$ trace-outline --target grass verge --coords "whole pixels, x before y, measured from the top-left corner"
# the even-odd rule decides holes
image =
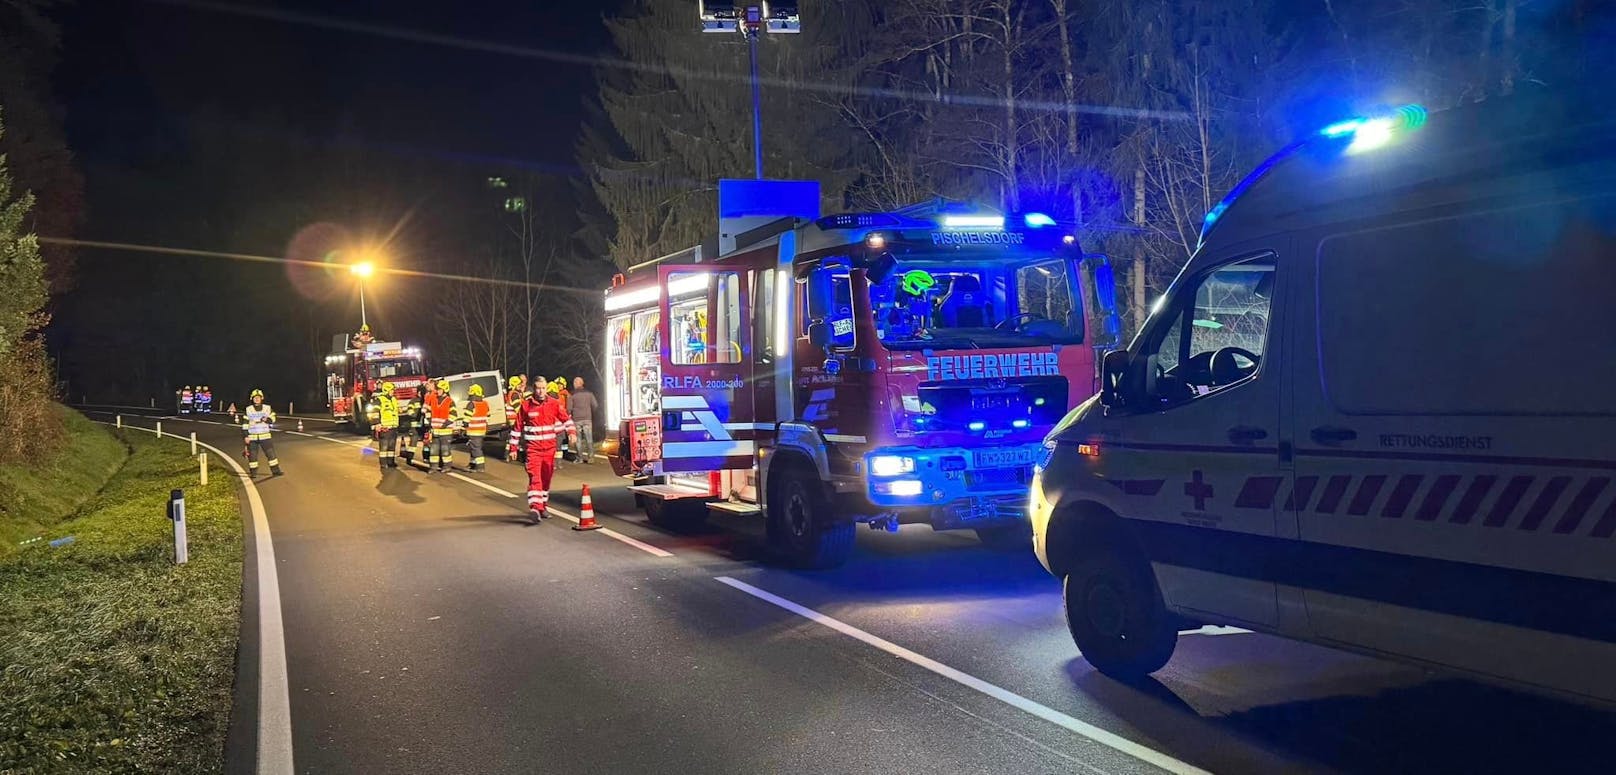
[[[52,459],[0,467],[0,560],[18,552],[20,541],[47,535],[56,523],[73,514],[100,491],[103,486],[124,463],[128,454],[127,447],[101,426],[60,405],[50,407],[61,416],[66,430],[65,444]]]
[[[183,442],[130,432],[111,441],[129,452],[127,462],[72,516],[47,529],[50,537],[73,535],[76,542],[56,549],[43,542],[26,546],[0,561],[0,772],[219,772],[223,766],[223,748],[231,704],[234,660],[239,628],[243,540],[235,478],[219,474],[205,490],[198,485],[196,465]],[[172,564],[172,527],[164,515],[170,489],[185,489],[191,561],[182,567]],[[100,425],[70,432],[107,434]]]

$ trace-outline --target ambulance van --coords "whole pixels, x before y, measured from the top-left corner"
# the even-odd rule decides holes
[[[1616,700],[1616,113],[1540,97],[1485,102],[1431,114],[1416,105],[1329,125],[1266,161],[1207,216],[1196,255],[1159,300],[1131,346],[1104,357],[1102,392],[1070,413],[1046,439],[1029,497],[1037,556],[1062,581],[1069,628],[1084,658],[1107,675],[1132,680],[1164,666],[1182,628],[1222,623],[1602,703]]]

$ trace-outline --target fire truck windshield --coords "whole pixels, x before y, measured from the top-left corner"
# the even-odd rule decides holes
[[[1042,255],[1018,255],[964,256],[955,254],[945,257],[905,257],[894,272],[869,288],[876,329],[883,345],[891,350],[945,347],[992,348],[1083,342],[1083,312],[1077,287],[1078,269],[1071,259]],[[845,274],[836,278],[836,311],[844,310],[849,287]],[[851,344],[852,327],[831,321],[836,344]]]
[[[422,373],[419,361],[415,359],[399,359],[395,360],[370,361],[371,379],[383,379],[397,377],[418,376]]]

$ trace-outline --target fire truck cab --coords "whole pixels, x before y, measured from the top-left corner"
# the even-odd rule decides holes
[[[333,352],[325,358],[328,403],[333,419],[347,423],[360,432],[368,431],[372,421],[370,416],[373,402],[382,382],[391,381],[395,387],[395,396],[402,402],[407,402],[422,394],[427,381],[419,349],[405,347],[399,342],[372,342],[359,349],[347,346],[347,336],[339,335],[334,340]]]
[[[931,204],[891,213],[773,218],[746,231],[728,221],[720,227],[725,245],[704,244],[637,268],[607,291],[606,416],[620,437],[609,455],[654,523],[672,526],[701,520],[712,510],[764,516],[771,545],[795,564],[814,568],[840,564],[851,552],[857,522],[895,531],[900,524],[925,523],[936,529],[971,528],[990,544],[1026,545],[1026,492],[1042,438],[1067,411],[1098,389],[1090,316],[1106,321],[1093,328],[1116,330],[1109,269],[1099,257],[1086,260],[1074,236],[1043,214],[990,215],[953,213]]]

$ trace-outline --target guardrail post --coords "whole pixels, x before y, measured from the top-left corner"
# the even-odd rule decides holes
[[[206,453],[201,453],[197,455],[199,462],[199,473],[200,485],[205,487],[208,483],[208,458]]]
[[[171,499],[169,503],[169,516],[173,523],[175,555],[175,564],[185,564],[188,560],[188,543],[185,519],[185,505],[183,489],[173,489],[171,493]]]
[[[123,426],[122,423],[122,419],[121,414],[116,416],[116,427],[121,430]]]
[[[157,421],[155,427],[155,435],[160,438],[162,435],[161,421]]]

